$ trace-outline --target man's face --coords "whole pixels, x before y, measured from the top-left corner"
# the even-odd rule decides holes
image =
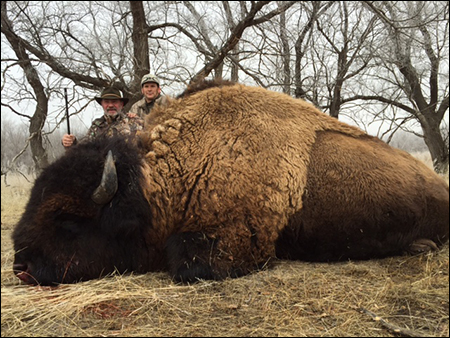
[[[114,99],[102,99],[102,106],[104,110],[104,114],[107,116],[114,117],[118,115],[122,110],[124,105],[122,100]]]
[[[153,100],[157,98],[161,91],[160,87],[155,83],[153,82],[148,82],[143,85],[141,91],[145,98],[147,102],[151,102]]]

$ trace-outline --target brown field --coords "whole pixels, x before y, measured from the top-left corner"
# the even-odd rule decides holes
[[[8,176],[9,187],[2,180],[1,199],[2,249],[1,262],[1,307],[2,337],[30,337],[45,336],[68,337],[105,336],[138,336],[142,337],[171,336],[329,336],[380,337],[393,336],[449,337],[449,248],[448,243],[441,251],[421,256],[407,256],[361,262],[350,261],[335,264],[277,261],[272,268],[245,277],[218,282],[204,281],[191,285],[174,284],[166,273],[148,273],[144,275],[113,275],[103,279],[52,288],[24,286],[12,273],[13,251],[10,236],[14,225],[19,219],[27,200],[31,184],[22,179]]]

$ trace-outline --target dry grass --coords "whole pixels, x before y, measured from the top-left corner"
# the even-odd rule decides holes
[[[103,279],[53,288],[24,286],[12,273],[13,250],[10,237],[12,229],[23,211],[31,184],[9,181],[10,187],[2,186],[2,294],[1,299],[2,337],[69,336],[73,337],[90,336],[250,336],[422,336],[449,337],[449,250],[448,243],[440,252],[416,257],[399,257],[363,262],[347,262],[334,264],[276,261],[273,268],[241,278],[218,282],[202,281],[193,285],[177,285],[165,273],[150,273],[143,275],[113,275]]]

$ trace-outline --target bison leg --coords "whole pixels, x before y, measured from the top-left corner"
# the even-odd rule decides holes
[[[262,245],[261,241],[256,240],[256,235],[252,236],[237,236],[239,244],[236,244],[236,236],[230,236],[234,233],[229,229],[227,233],[217,233],[213,236],[209,237],[201,232],[187,232],[174,234],[168,240],[166,244],[166,252],[169,270],[174,280],[178,282],[194,282],[201,279],[206,280],[221,280],[228,277],[234,278],[239,277],[266,266],[269,258],[274,256],[274,245]],[[267,247],[273,248],[273,252],[267,253]]]
[[[426,239],[418,239],[409,245],[407,252],[412,255],[415,255],[425,253],[432,251],[436,251],[438,250],[438,246],[432,240]]]
[[[204,257],[199,257],[197,253],[210,251],[215,245],[214,241],[205,236],[203,233],[197,232],[185,232],[172,235],[168,240],[166,244],[166,253],[170,272],[174,280],[178,282],[194,282],[200,279],[216,279],[209,263]]]

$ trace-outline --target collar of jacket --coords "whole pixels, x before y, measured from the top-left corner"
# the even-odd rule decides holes
[[[123,111],[121,112],[115,116],[114,117],[108,116],[104,114],[102,117],[102,119],[101,123],[106,123],[110,124],[121,120],[125,118],[126,116],[126,115]]]

